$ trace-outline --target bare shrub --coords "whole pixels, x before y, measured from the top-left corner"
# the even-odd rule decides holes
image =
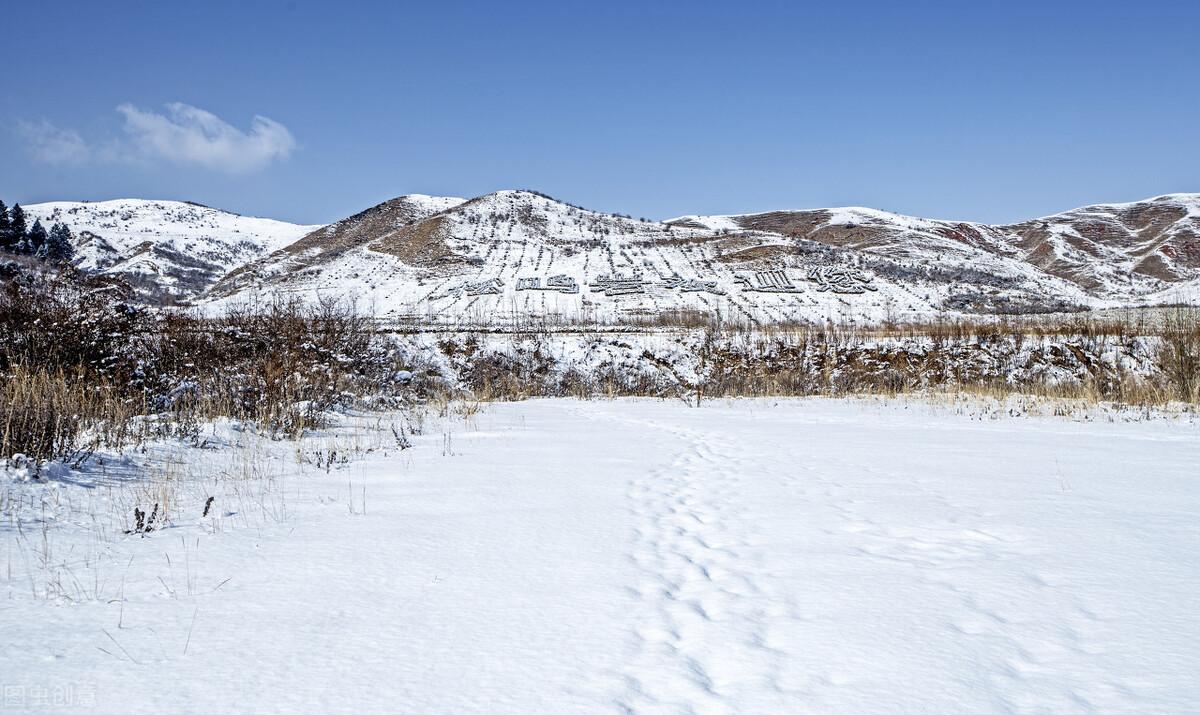
[[[296,301],[274,301],[261,305],[235,307],[217,318],[177,309],[151,310],[131,304],[127,286],[65,270],[59,275],[20,273],[0,283],[0,429],[0,457],[22,453],[34,459],[62,459],[80,448],[79,440],[86,430],[89,446],[116,446],[140,437],[195,434],[201,421],[226,416],[250,422],[277,436],[294,436],[319,423],[329,410],[345,408],[364,396],[373,398],[372,404],[394,404],[408,388],[393,378],[400,367],[391,342],[376,331],[372,320],[350,303],[328,298],[309,305]],[[154,419],[134,420],[140,414]]]
[[[1174,323],[1127,322],[1070,316],[1067,323],[1053,323],[1014,318],[985,322],[946,321],[908,329],[819,324],[785,329],[755,330],[716,325],[672,332],[663,349],[660,337],[642,341],[633,329],[627,336],[563,336],[523,332],[506,340],[494,335],[484,344],[474,333],[463,343],[447,337],[438,342],[456,373],[457,380],[475,399],[520,399],[536,396],[649,396],[712,397],[888,394],[923,391],[1035,396],[1112,402],[1137,406],[1161,405],[1173,399],[1198,403],[1195,320],[1176,328]],[[576,350],[563,350],[555,341],[582,340],[603,349],[583,353],[615,357],[592,362],[586,370],[574,361],[559,360],[555,354],[581,354]]]

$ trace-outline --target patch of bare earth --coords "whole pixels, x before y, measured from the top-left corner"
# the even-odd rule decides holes
[[[465,258],[452,250],[446,241],[449,230],[445,217],[436,216],[424,221],[404,227],[388,234],[368,246],[371,250],[396,256],[409,265],[426,268],[465,263]]]

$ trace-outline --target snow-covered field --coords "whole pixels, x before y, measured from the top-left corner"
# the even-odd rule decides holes
[[[1019,416],[966,403],[937,405],[915,401],[796,399],[707,402],[539,400],[486,406],[479,413],[428,419],[402,451],[388,426],[404,417],[362,418],[298,444],[263,442],[224,428],[205,449],[161,447],[51,482],[6,484],[0,593],[0,680],[5,708],[154,712],[966,712],[1180,712],[1200,710],[1200,425],[1186,417],[1132,422]],[[143,535],[120,533],[133,502],[172,498],[170,527]],[[139,466],[150,459],[173,466],[152,485],[138,481]],[[206,495],[216,494],[211,514],[200,517]]]

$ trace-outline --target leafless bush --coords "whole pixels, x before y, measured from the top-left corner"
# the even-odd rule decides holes
[[[153,434],[187,435],[201,421],[223,416],[247,421],[280,436],[293,436],[318,423],[329,410],[345,407],[363,397],[398,399],[407,388],[393,378],[400,366],[388,339],[375,331],[373,322],[352,304],[330,299],[308,304],[288,300],[234,308],[216,319],[181,310],[150,310],[132,305],[125,287],[70,272],[55,276],[22,274],[0,283],[0,419],[4,419],[0,457],[22,452],[35,459],[59,459],[77,449],[84,430],[93,446],[106,446]],[[139,414],[155,418],[134,421]]]

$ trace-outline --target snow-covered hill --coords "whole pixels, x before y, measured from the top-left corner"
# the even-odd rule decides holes
[[[246,267],[217,284],[209,296],[219,301],[242,300],[252,295],[357,295],[360,304],[395,322],[492,323],[541,317],[615,323],[667,313],[696,312],[761,323],[791,320],[877,321],[883,319],[918,319],[946,313],[1039,312],[1136,304],[1200,274],[1194,218],[1197,196],[1178,195],[1107,209],[1107,235],[1093,230],[1102,208],[1085,209],[1012,226],[925,220],[860,207],[733,216],[689,216],[660,223],[589,211],[530,191],[502,191],[469,200],[401,197],[313,233],[300,242]],[[1082,247],[1072,232],[1091,237],[1093,245]]]
[[[1136,293],[1146,289],[1161,290],[1170,285],[1200,279],[1200,194],[1171,194],[1139,202],[1091,206],[998,229],[1008,240],[1009,246],[1023,252],[1024,259],[1052,273],[1066,277],[1086,287],[1120,293],[1123,289]]]
[[[237,292],[256,291],[262,286],[271,286],[292,281],[297,276],[318,277],[329,264],[337,263],[346,256],[360,252],[367,244],[438,213],[463,203],[465,199],[412,194],[393,199],[327,226],[317,227],[306,235],[259,261],[248,263],[229,273],[216,289],[217,293],[226,295]],[[359,287],[356,280],[341,288],[357,291]]]
[[[24,206],[31,222],[35,217],[48,226],[55,222],[64,222],[71,227],[76,237],[76,264],[82,268],[124,277],[148,294],[178,298],[191,298],[201,293],[231,270],[286,246],[319,227],[300,225],[269,219],[243,216],[187,202],[121,199],[95,202],[53,202]]]
[[[1076,284],[1094,298],[1130,301],[1200,278],[1200,194],[1172,194],[1132,203],[1096,205],[1010,225],[1001,225],[921,219],[862,207],[773,212],[732,216],[686,216],[671,223],[723,231],[756,230],[783,234],[888,257],[924,261],[936,257],[980,250],[1004,259],[1014,259]]]
[[[508,190],[468,200],[415,194],[399,197],[327,226],[303,226],[237,215],[188,203],[131,200],[27,206],[32,217],[69,223],[79,237],[79,266],[129,277],[148,294],[201,299],[215,306],[269,296],[355,296],[361,306],[395,323],[492,324],[534,319],[619,323],[671,314],[700,314],[765,324],[792,320],[850,322],[922,319],[945,314],[1040,312],[1200,301],[1200,194],[1174,194],[1132,203],[1099,205],[1009,225],[923,219],[858,207],[714,216],[694,215],[657,223],[587,210],[535,192]]]

